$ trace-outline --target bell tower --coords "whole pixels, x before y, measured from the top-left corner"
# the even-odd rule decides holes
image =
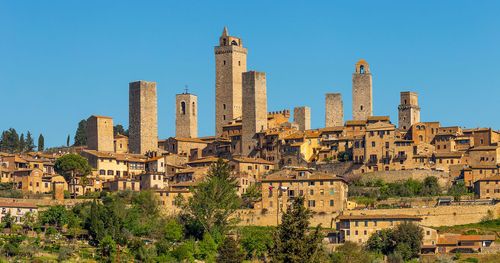
[[[369,117],[373,115],[373,108],[372,85],[372,76],[370,71],[369,64],[365,60],[361,59],[356,63],[355,67],[355,71],[352,78],[352,97],[353,101],[352,105],[353,109],[352,116],[354,120],[365,120]]]
[[[243,47],[241,38],[230,36],[226,27],[225,27],[219,39],[219,45],[215,47],[216,75],[216,107],[215,112],[216,136],[222,135],[222,127],[229,122],[242,116],[242,73],[247,71],[247,49]]]

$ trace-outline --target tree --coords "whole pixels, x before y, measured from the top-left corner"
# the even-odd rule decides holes
[[[271,229],[265,227],[249,226],[247,227],[240,228],[240,239],[239,239],[241,246],[246,252],[246,258],[251,259],[258,259],[264,261],[266,255],[273,245],[273,238]]]
[[[440,189],[437,178],[433,176],[429,176],[424,179],[423,184],[422,191],[421,195],[426,196],[434,196],[439,195],[440,191]]]
[[[367,248],[372,251],[386,255],[393,255],[397,257],[401,256],[405,260],[409,260],[418,256],[420,252],[423,235],[423,231],[421,227],[411,222],[403,222],[393,229],[384,229],[373,234],[369,239],[367,243]]]
[[[39,216],[39,221],[41,225],[48,225],[53,226],[57,228],[59,228],[70,223],[70,217],[72,216],[71,211],[68,211],[65,207],[61,205],[56,205],[58,206],[54,206],[48,207],[50,208],[45,211],[41,212]]]
[[[24,136],[24,134],[21,134],[19,141],[18,147],[17,151],[22,153],[23,152],[25,151],[26,147],[26,142]]]
[[[2,132],[2,136],[0,146],[0,151],[13,153],[18,151],[19,149],[19,136],[17,132],[14,128],[10,128],[7,130]]]
[[[262,195],[261,190],[261,185],[260,183],[256,183],[251,185],[247,188],[247,190],[242,196],[243,205],[246,207],[252,208],[254,203],[261,199]]]
[[[66,146],[69,147],[70,145],[70,135],[68,135],[66,141]]]
[[[44,147],[44,138],[42,134],[40,134],[38,138],[38,150],[39,152],[43,152],[45,148]]]
[[[25,143],[26,151],[31,152],[35,149],[34,141],[30,132],[29,130],[27,133],[26,141]]]
[[[467,192],[467,189],[463,181],[457,181],[456,183],[452,185],[448,191],[448,194],[452,196],[453,196],[454,200],[456,201],[460,201],[463,194],[464,196]]]
[[[128,130],[125,130],[123,126],[120,124],[118,124],[113,127],[114,136],[118,135],[119,134],[128,136]]]
[[[239,246],[237,242],[234,238],[229,236],[224,239],[223,243],[219,246],[218,251],[217,263],[238,263],[243,262],[244,258],[244,254]]]
[[[101,240],[101,241],[98,248],[98,251],[101,257],[107,262],[115,262],[114,257],[117,249],[117,245],[116,243],[111,236],[107,235]]]
[[[230,176],[230,166],[220,158],[216,163],[211,166],[205,181],[201,182],[193,191],[193,196],[188,200],[187,211],[191,215],[203,226],[204,230],[208,232],[214,237],[218,235],[223,236],[229,229],[233,225],[234,221],[229,219],[230,217],[240,206],[241,201],[236,191],[237,187],[237,183],[236,179]]]
[[[299,262],[316,262],[320,260],[322,250],[321,241],[320,226],[318,225],[312,232],[308,233],[309,224],[309,220],[312,216],[311,211],[304,206],[304,197],[297,197],[293,203],[283,215],[281,223],[277,228],[274,234],[274,244],[271,250],[272,262],[288,262],[292,263]]]
[[[87,126],[87,121],[84,119],[78,123],[78,127],[75,133],[74,140],[74,146],[83,146],[87,144],[87,136],[86,132]]]
[[[331,254],[331,258],[333,263],[341,263],[345,262],[356,263],[369,263],[374,262],[375,256],[368,252],[364,250],[361,246],[356,243],[347,241],[336,249],[334,253]]]
[[[75,195],[75,176],[81,177],[85,177],[91,173],[91,168],[87,160],[81,156],[76,154],[66,154],[56,160],[54,167],[55,171],[60,174],[65,178],[67,182],[69,182],[72,187],[73,195]]]

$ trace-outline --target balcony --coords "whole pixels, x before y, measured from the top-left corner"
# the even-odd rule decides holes
[[[381,163],[388,164],[391,162],[392,156],[383,156],[380,160]]]

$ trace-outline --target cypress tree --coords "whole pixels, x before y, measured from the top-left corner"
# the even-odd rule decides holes
[[[38,150],[39,152],[43,152],[44,150],[44,138],[42,134],[40,134],[38,138]]]
[[[26,151],[31,152],[35,149],[34,141],[30,132],[29,130],[27,133],[26,141],[25,145]]]
[[[86,131],[87,125],[87,121],[84,119],[79,122],[78,127],[75,134],[74,139],[74,146],[81,146],[86,145],[87,141],[87,136]]]
[[[271,250],[272,262],[288,262],[292,263],[307,262],[319,262],[322,255],[320,227],[319,225],[311,232],[308,230],[309,226],[309,220],[312,216],[311,211],[304,206],[304,197],[297,197],[293,203],[283,215],[281,223],[274,234],[274,244]]]
[[[21,153],[25,151],[26,147],[26,143],[24,138],[24,134],[21,134],[19,141],[18,148],[18,152],[22,152]]]

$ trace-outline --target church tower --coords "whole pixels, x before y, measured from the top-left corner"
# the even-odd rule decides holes
[[[355,72],[353,73],[352,84],[352,97],[353,101],[352,105],[353,109],[352,116],[354,120],[365,120],[369,117],[373,115],[373,108],[372,85],[372,76],[370,72],[369,65],[365,60],[361,59],[356,63],[355,68]]]
[[[176,95],[176,137],[183,138],[197,138],[197,114],[198,116],[197,107],[197,96],[193,94],[188,93],[187,90],[184,93]]]
[[[219,39],[219,46],[215,46],[216,76],[216,114],[215,118],[216,130],[216,136],[222,135],[222,127],[233,119],[240,118],[242,114],[242,73],[247,71],[247,67],[246,63],[247,57],[247,49],[243,47],[241,39],[237,37],[230,36],[226,27],[225,27]]]
[[[420,108],[418,104],[418,94],[415,92],[411,92],[407,91],[405,92],[401,92],[400,95],[401,101],[398,107],[399,123],[399,129],[407,131],[414,123],[420,122]]]

